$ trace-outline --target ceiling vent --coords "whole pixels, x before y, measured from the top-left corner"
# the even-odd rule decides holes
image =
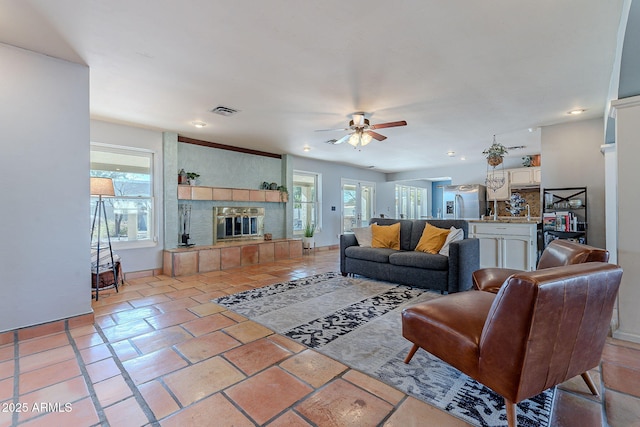
[[[332,139],[325,141],[325,142],[329,144],[336,145],[337,139]]]
[[[219,105],[211,110],[211,112],[219,115],[226,116],[230,116],[234,115],[240,111],[232,108]]]

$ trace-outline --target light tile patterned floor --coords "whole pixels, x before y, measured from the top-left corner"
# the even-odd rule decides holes
[[[177,278],[162,276],[131,279],[119,291],[105,291],[94,305],[97,324],[0,346],[0,426],[180,426],[377,426],[465,426],[460,420],[303,346],[210,302],[212,298],[322,272],[338,271],[338,253],[334,250],[306,254],[301,258]],[[602,369],[593,373],[596,384],[606,384],[605,403],[592,396],[579,378],[564,383],[557,395],[552,426],[602,426],[602,407],[606,408],[609,424],[613,427],[640,426],[640,346],[610,339],[606,347]]]

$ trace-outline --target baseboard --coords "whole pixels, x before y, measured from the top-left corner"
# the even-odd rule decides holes
[[[163,272],[162,268],[157,268],[159,269],[153,269],[131,272],[125,272],[124,274],[125,280],[138,279],[136,278],[149,277],[158,276],[163,274]]]
[[[94,324],[95,318],[93,311],[91,313],[75,316],[68,318],[36,325],[11,330],[0,333],[0,345],[10,344],[19,341],[26,340],[69,330],[80,327]]]
[[[633,333],[626,332],[618,330],[613,331],[613,338],[636,343],[640,343],[640,335]]]

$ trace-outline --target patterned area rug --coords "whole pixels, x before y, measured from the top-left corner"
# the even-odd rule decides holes
[[[300,343],[380,380],[404,392],[439,408],[475,426],[507,426],[503,398],[439,359],[422,350],[418,351],[409,364],[403,362],[412,344],[401,336],[401,311],[403,307],[441,296],[439,294],[421,289],[362,278],[343,277],[338,273],[325,273],[306,278],[255,289],[215,299],[213,301]],[[517,409],[518,426],[548,426],[551,413],[554,390],[548,390],[534,398],[521,402]]]

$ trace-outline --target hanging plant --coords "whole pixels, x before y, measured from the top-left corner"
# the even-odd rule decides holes
[[[502,163],[504,156],[509,153],[505,146],[501,144],[496,142],[495,136],[494,134],[493,142],[491,146],[487,149],[482,152],[485,156],[489,165],[494,167]]]

